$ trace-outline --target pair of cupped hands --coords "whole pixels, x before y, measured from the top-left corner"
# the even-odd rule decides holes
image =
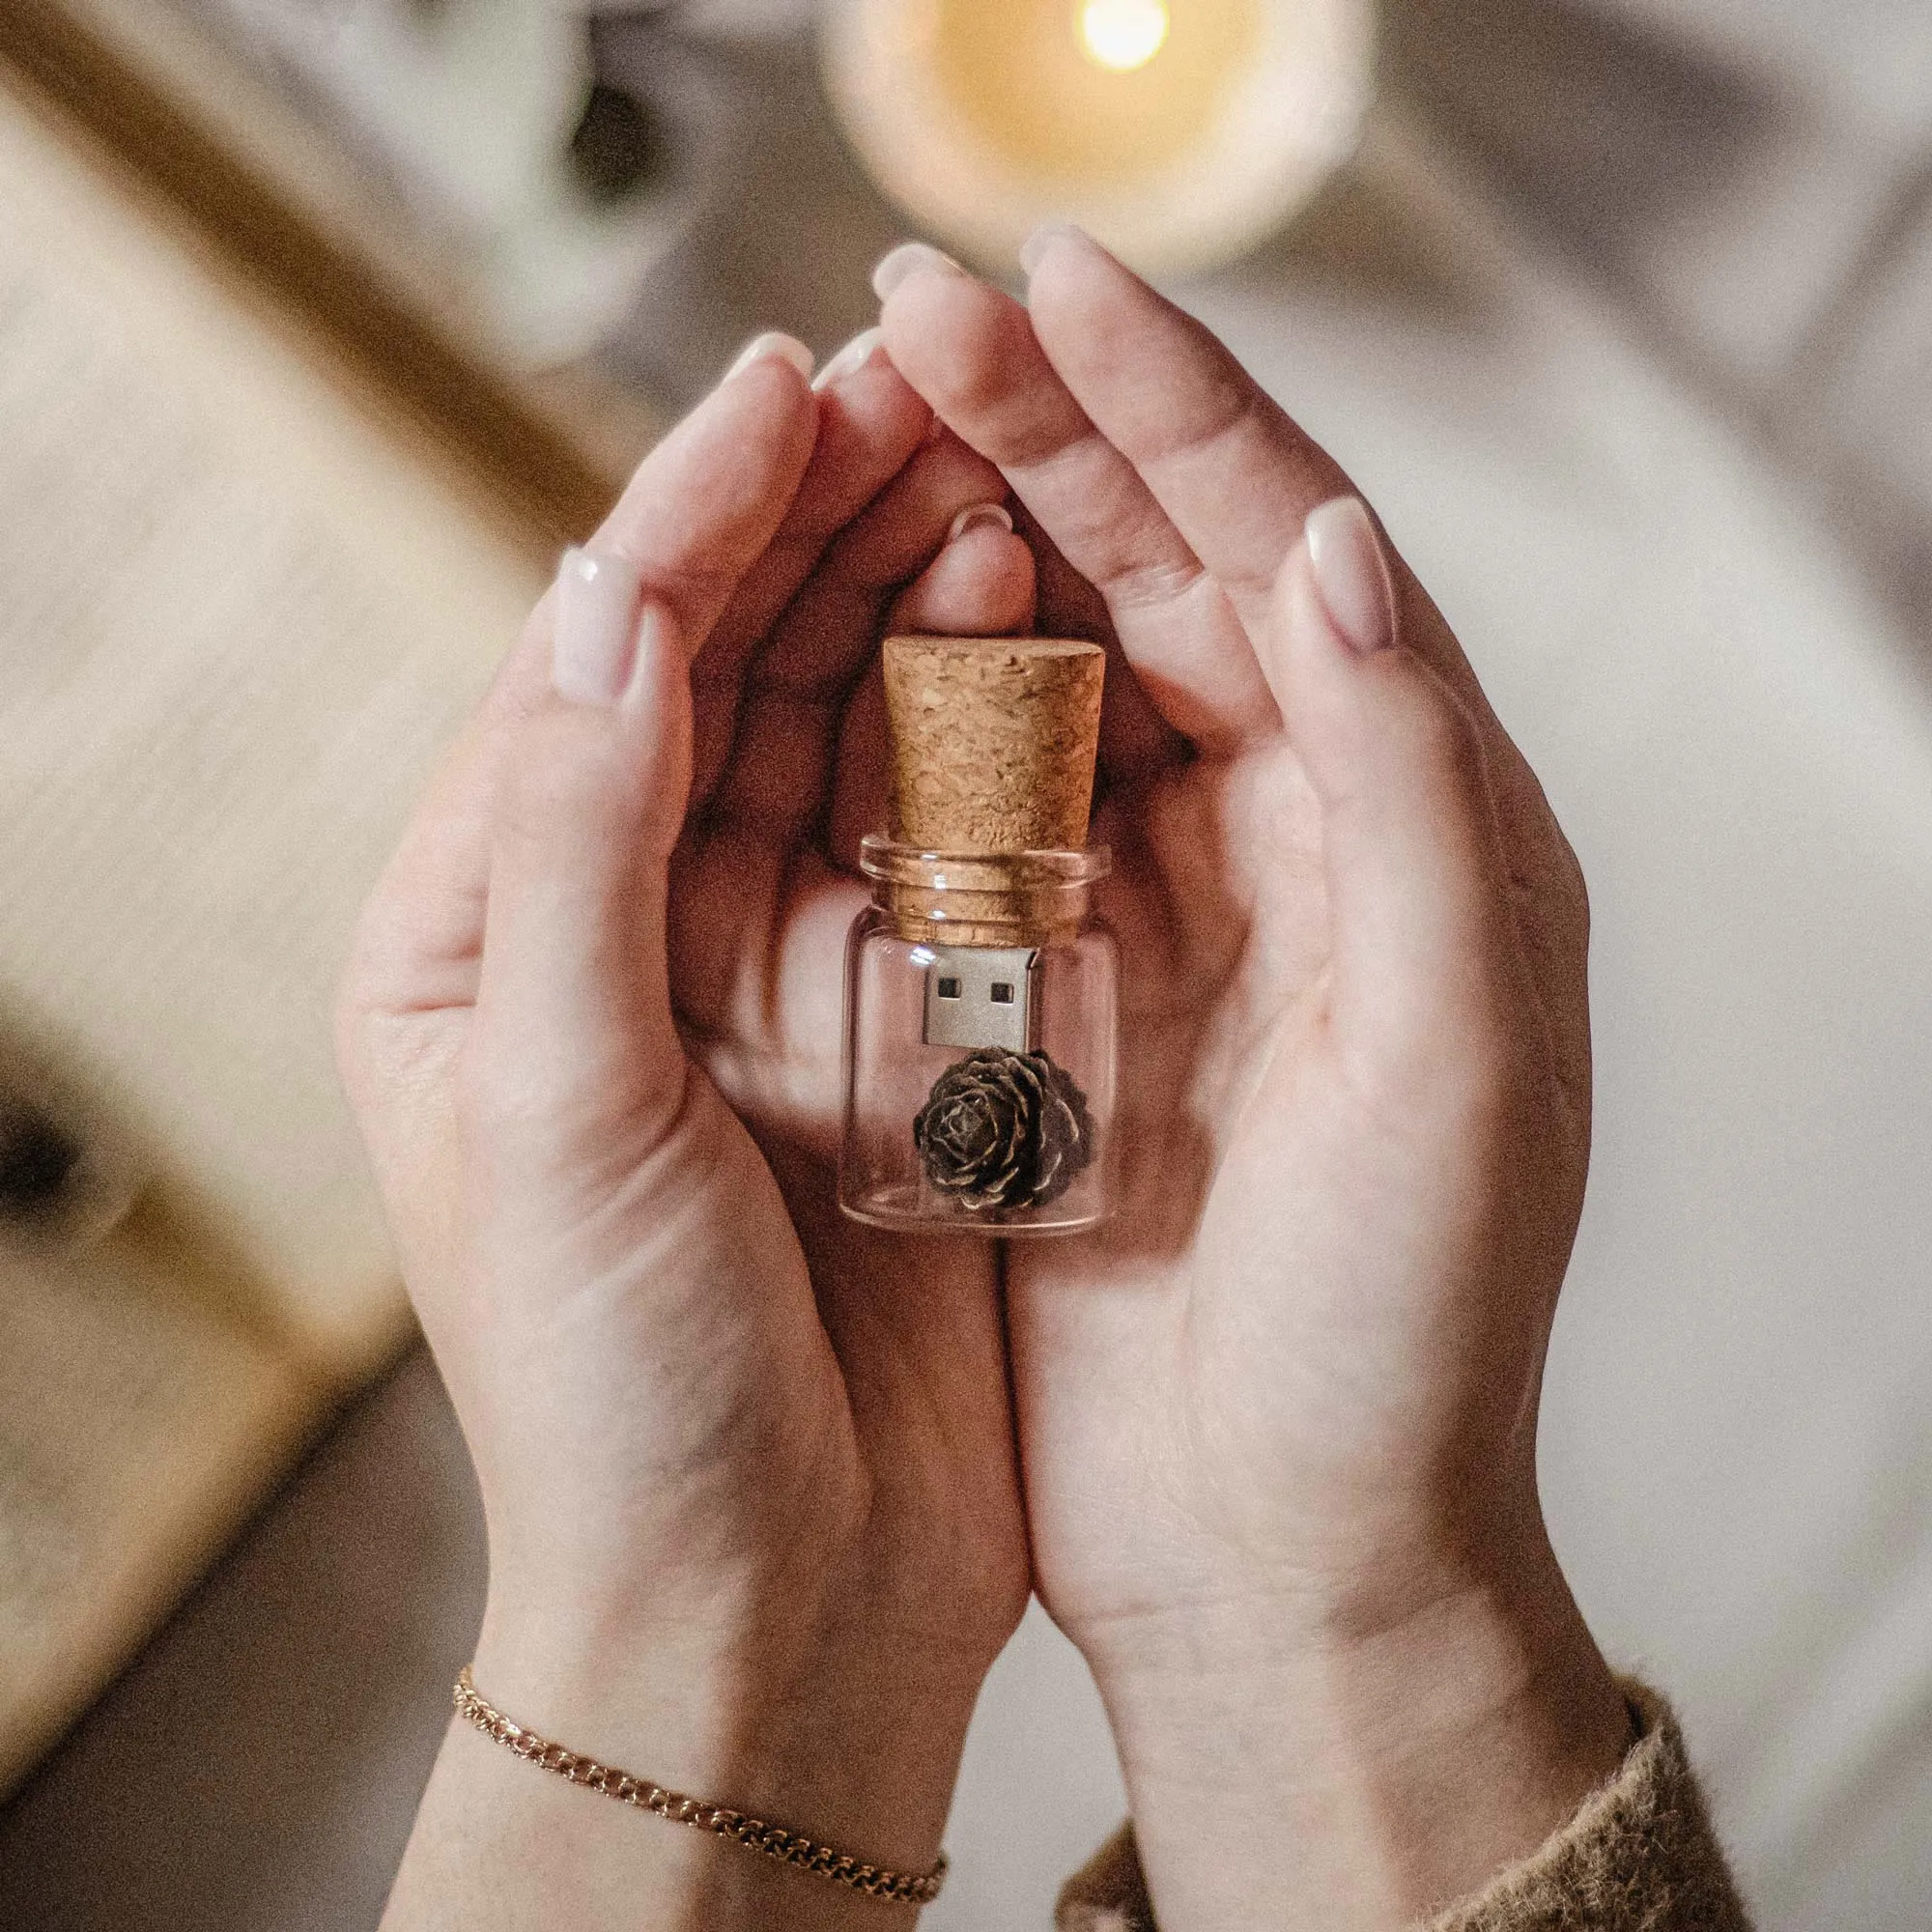
[[[1545,1348],[1584,1190],[1590,1099],[1583,884],[1533,775],[1492,713],[1453,635],[1336,467],[1206,332],[1075,230],[1030,242],[1025,305],[915,243],[880,265],[881,321],[821,372],[789,337],[764,336],[654,453],[544,603],[440,774],[364,917],[341,1009],[341,1052],[414,1300],[473,1454],[489,1523],[490,1585],[475,1682],[513,1718],[577,1750],[906,1870],[933,1863],[980,1681],[1035,1593],[1091,1664],[1117,1738],[1149,1884],[1163,1928],[1397,1926],[1468,1891],[1559,1826],[1627,1745],[1625,1707],[1555,1565],[1536,1497],[1535,1431]],[[1119,1213],[1096,1234],[1029,1243],[888,1234],[842,1219],[836,1205],[843,934],[867,897],[856,846],[882,822],[887,760],[877,647],[890,630],[1092,638],[1110,654],[1094,835],[1115,857],[1100,901],[1122,954]],[[446,1743],[391,1905],[391,1924],[886,1925],[907,1913],[572,1790],[459,1726]]]

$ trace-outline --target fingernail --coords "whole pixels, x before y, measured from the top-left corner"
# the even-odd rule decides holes
[[[558,695],[575,703],[603,706],[614,704],[625,689],[634,662],[641,575],[635,564],[614,555],[574,548],[566,552],[558,572],[553,648],[553,684]]]
[[[923,242],[911,242],[896,246],[881,259],[873,270],[872,285],[875,294],[882,302],[913,274],[923,270],[935,270],[954,274],[965,273],[958,263],[939,249]]]
[[[860,332],[834,354],[819,371],[812,384],[814,389],[821,390],[850,375],[855,374],[867,363],[882,342],[883,330],[875,326]]]
[[[1014,523],[1010,512],[1001,503],[983,502],[969,506],[958,514],[951,525],[948,535],[948,543],[956,541],[969,530],[981,526],[996,526],[1008,532],[1013,531]]]
[[[728,381],[761,359],[774,358],[790,363],[804,379],[810,380],[814,359],[810,350],[795,337],[781,331],[766,331],[754,337],[743,350],[727,371],[724,380]]]
[[[1075,240],[1090,245],[1095,245],[1087,231],[1076,224],[1062,221],[1044,224],[1035,230],[1020,246],[1018,257],[1023,271],[1031,277],[1047,251],[1059,241]]]
[[[1353,649],[1366,655],[1395,642],[1395,610],[1392,584],[1382,548],[1367,509],[1359,498],[1346,496],[1321,504],[1307,516],[1304,528],[1315,584],[1334,627]]]

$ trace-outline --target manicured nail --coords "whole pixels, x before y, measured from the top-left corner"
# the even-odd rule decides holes
[[[1315,584],[1334,627],[1354,650],[1368,654],[1395,643],[1395,608],[1392,584],[1382,549],[1369,513],[1359,497],[1344,497],[1321,504],[1307,516],[1304,527]]]
[[[1013,517],[1004,505],[996,502],[980,502],[967,507],[956,516],[949,529],[948,542],[955,542],[969,530],[981,526],[998,527],[1009,533],[1014,529]]]
[[[884,331],[876,326],[860,332],[844,345],[825,363],[812,383],[813,389],[821,390],[863,368],[881,345]]]
[[[553,686],[562,697],[581,704],[606,706],[616,703],[633,670],[641,577],[636,564],[615,555],[573,548],[566,552],[558,572],[553,649]]]
[[[1037,228],[1021,245],[1018,255],[1020,266],[1028,276],[1032,275],[1048,250],[1060,241],[1073,240],[1089,245],[1096,245],[1086,230],[1075,224],[1065,222],[1052,222]]]
[[[728,381],[758,361],[769,358],[783,360],[791,364],[804,379],[810,380],[814,359],[811,350],[794,336],[779,331],[766,331],[753,338],[743,350],[727,371],[724,380]]]
[[[875,294],[882,302],[915,272],[931,270],[957,275],[964,272],[959,264],[939,249],[923,242],[912,242],[896,246],[881,259],[873,270],[872,285]]]

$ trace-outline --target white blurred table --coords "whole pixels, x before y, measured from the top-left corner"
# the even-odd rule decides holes
[[[1571,828],[1594,886],[1601,1100],[1594,1186],[1551,1367],[1544,1468],[1560,1545],[1605,1646],[1677,1696],[1767,1932],[1874,1932],[1932,1920],[1932,101],[1866,62],[1824,74],[1800,9],[1703,7],[1693,41],[1667,41],[1678,12],[1641,0],[1595,13],[1519,0],[1413,0],[1391,22],[1391,102],[1362,161],[1293,234],[1213,284],[1182,292],[1352,469],[1450,614]],[[0,1923],[91,1931],[317,1932],[374,1925],[479,1606],[475,1502],[440,1390],[420,1355],[359,1406],[0,1821]],[[863,271],[897,227],[853,177],[816,111],[805,59],[781,40],[749,53],[767,125],[740,205],[644,300],[631,355],[661,388],[689,391],[760,321],[800,326],[822,351],[867,319]],[[1120,1791],[1093,1693],[1066,1646],[1036,1616],[994,1674],[968,1752],[935,1932],[1042,1925],[1058,1880],[1114,1819]],[[1857,8],[1932,72],[1932,19],[1865,0]]]

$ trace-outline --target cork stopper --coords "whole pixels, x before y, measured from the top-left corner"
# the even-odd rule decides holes
[[[1084,848],[1092,798],[1105,658],[1099,646],[1082,641],[1037,639],[965,639],[911,636],[887,639],[882,654],[894,759],[890,835],[903,845],[932,852],[999,854]]]

